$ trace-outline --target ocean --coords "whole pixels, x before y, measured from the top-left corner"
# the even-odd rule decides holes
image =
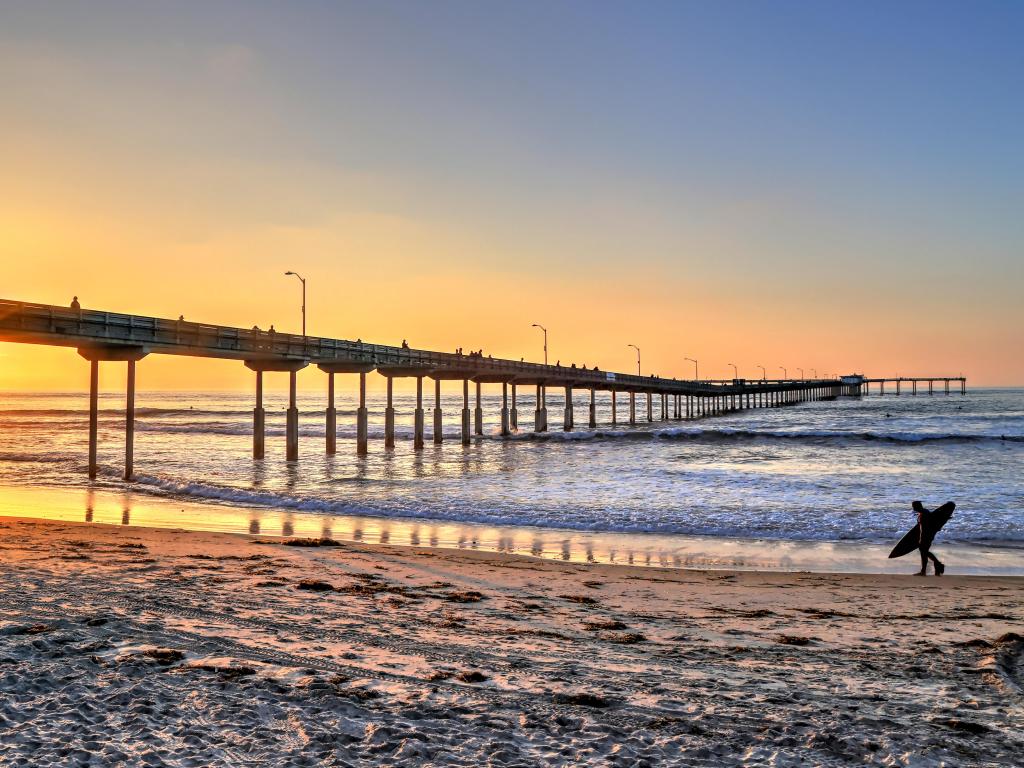
[[[670,550],[673,537],[770,542],[797,548],[802,544],[892,544],[915,522],[909,503],[918,498],[931,507],[953,499],[958,510],[938,541],[988,548],[1024,549],[1024,389],[970,389],[967,394],[878,395],[739,412],[693,420],[610,427],[610,404],[603,394],[598,397],[598,428],[561,432],[561,392],[548,394],[549,433],[533,435],[533,388],[522,388],[519,401],[520,434],[506,440],[497,435],[500,399],[493,391],[484,397],[485,435],[466,448],[459,444],[461,393],[445,396],[445,444],[430,443],[431,411],[427,410],[427,448],[412,450],[413,395],[396,395],[397,444],[393,452],[383,449],[383,397],[370,396],[370,455],[358,458],[355,449],[355,402],[339,378],[337,455],[324,455],[324,395],[300,393],[300,461],[284,461],[284,393],[267,393],[267,459],[251,459],[252,393],[140,392],[137,397],[136,480],[127,486],[120,479],[123,463],[123,394],[103,392],[100,399],[100,477],[92,484],[87,479],[87,399],[84,393],[0,393],[0,494],[41,488],[68,493],[130,496],[135,505],[182,509],[182,527],[196,527],[195,517],[223,521],[212,527],[261,533],[305,530],[317,524],[339,536],[358,538],[362,529],[404,524],[404,531],[445,525],[451,539],[479,538],[472,531],[492,530],[497,541],[528,530],[545,552],[556,541],[598,539],[614,549],[615,535],[653,536]],[[588,395],[579,392],[575,423],[586,422]],[[418,543],[422,536],[405,533],[403,543]],[[639,398],[638,417],[647,417],[643,398]],[[619,420],[628,414],[620,395]],[[423,544],[438,539],[424,533]]]

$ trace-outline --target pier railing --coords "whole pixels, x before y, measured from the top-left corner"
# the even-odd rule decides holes
[[[104,311],[0,300],[0,340],[84,348],[133,347],[145,354],[154,353],[253,361],[303,361],[314,364],[342,362],[362,363],[384,370],[408,368],[404,375],[465,372],[470,379],[482,377],[548,385],[673,394],[697,394],[782,389],[835,380],[813,379],[789,380],[681,380],[562,365],[551,365],[482,356],[440,352],[347,340],[243,328]]]

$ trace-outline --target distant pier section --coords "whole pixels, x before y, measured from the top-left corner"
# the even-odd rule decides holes
[[[959,382],[961,394],[967,394],[965,377],[871,378],[855,375],[829,379],[681,380],[604,371],[596,368],[540,364],[474,355],[454,354],[344,340],[208,324],[0,299],[0,341],[73,347],[90,363],[89,428],[89,475],[97,476],[98,372],[101,361],[126,363],[126,399],[125,480],[133,477],[136,364],[151,353],[237,360],[254,372],[253,457],[264,458],[263,374],[288,373],[289,403],[286,413],[286,459],[298,460],[297,372],[313,364],[326,375],[327,405],[325,414],[327,454],[336,453],[335,374],[358,375],[359,402],[356,414],[356,452],[368,453],[367,374],[374,371],[387,378],[384,441],[386,451],[395,445],[395,412],[392,394],[393,378],[416,378],[413,448],[423,449],[426,436],[423,379],[434,381],[431,441],[443,443],[441,399],[442,382],[453,382],[462,390],[461,443],[466,446],[483,433],[482,385],[501,385],[500,435],[519,433],[519,387],[533,389],[534,432],[548,430],[547,399],[549,389],[562,392],[563,430],[572,431],[576,425],[573,396],[575,390],[589,392],[586,426],[596,428],[598,392],[609,400],[612,424],[638,424],[637,399],[645,399],[641,422],[692,419],[745,409],[791,405],[800,402],[866,395],[874,383],[884,395],[886,383],[895,384],[895,395],[908,382],[916,395],[918,383],[927,383],[930,395],[935,382],[943,382],[948,395],[951,382]],[[623,419],[619,415],[619,395],[625,400]]]

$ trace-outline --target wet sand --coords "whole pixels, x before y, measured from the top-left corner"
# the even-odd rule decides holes
[[[479,765],[1012,765],[1024,754],[1024,580],[1016,577],[932,577],[707,571],[552,561],[509,554],[349,543],[311,547],[289,546],[278,538],[8,518],[0,519],[0,764],[225,766]]]

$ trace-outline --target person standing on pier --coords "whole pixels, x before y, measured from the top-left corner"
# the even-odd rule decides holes
[[[80,310],[81,306],[77,296],[74,296],[72,301],[69,307],[74,310]]]

